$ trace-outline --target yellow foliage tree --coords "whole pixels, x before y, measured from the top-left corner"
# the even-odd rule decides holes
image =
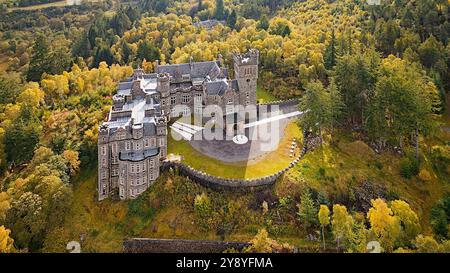
[[[334,204],[333,207],[333,213],[331,222],[332,228],[332,232],[337,243],[337,247],[339,248],[342,242],[348,242],[353,236],[352,230],[354,223],[352,216],[348,213],[347,209],[344,205]]]
[[[78,171],[80,163],[79,158],[79,153],[76,151],[70,150],[66,150],[63,152],[63,156],[69,163],[69,169],[70,173],[72,176]]]
[[[9,253],[14,250],[14,245],[13,247],[14,240],[11,238],[9,236],[11,232],[10,230],[5,228],[4,226],[0,226],[0,253]]]
[[[372,205],[367,214],[367,218],[370,224],[370,230],[377,239],[386,252],[392,252],[396,241],[399,237],[401,228],[399,218],[395,216],[392,210],[388,206],[384,200],[379,198],[371,201]]]
[[[328,206],[324,205],[320,205],[320,210],[319,208],[318,216],[319,222],[321,226],[322,232],[323,247],[325,250],[325,236],[324,231],[325,227],[329,225],[330,223],[330,212]]]
[[[401,238],[404,243],[408,244],[412,240],[419,234],[421,229],[420,225],[419,218],[415,212],[410,208],[409,204],[402,200],[396,200],[392,201],[390,207],[394,215],[398,217],[400,221],[402,229],[401,232]]]

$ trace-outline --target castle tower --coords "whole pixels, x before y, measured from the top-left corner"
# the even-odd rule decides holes
[[[158,141],[157,145],[160,149],[160,157],[163,159],[167,157],[167,122],[165,117],[160,117],[162,118],[156,118],[156,123],[157,137]]]
[[[256,105],[256,94],[258,74],[259,55],[259,51],[255,49],[251,49],[251,50],[244,54],[233,54],[234,65],[234,69],[235,79],[237,80],[240,94],[239,95],[239,104],[244,106],[251,105]]]
[[[170,75],[166,73],[162,73],[157,75],[157,90],[160,94],[161,98],[160,99],[161,110],[163,111],[163,115],[170,117]]]
[[[107,198],[111,190],[110,175],[110,160],[109,137],[109,128],[105,125],[99,126],[98,139],[98,197],[99,201],[103,200],[103,199]]]

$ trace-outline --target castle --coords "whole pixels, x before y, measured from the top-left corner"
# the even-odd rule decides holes
[[[258,74],[259,54],[257,50],[252,49],[247,54],[233,54],[234,70],[234,79],[229,79],[227,69],[223,65],[222,57],[220,55],[217,61],[197,62],[190,61],[190,63],[163,65],[156,64],[155,73],[147,74],[141,69],[136,69],[131,77],[119,83],[117,93],[113,98],[113,105],[106,122],[99,127],[98,140],[98,199],[102,200],[116,194],[121,200],[132,199],[144,192],[159,177],[160,163],[167,155],[167,124],[171,118],[179,116],[175,109],[175,105],[182,105],[187,113],[201,113],[202,108],[209,105],[217,105],[223,109],[230,105],[256,105],[256,90]]]

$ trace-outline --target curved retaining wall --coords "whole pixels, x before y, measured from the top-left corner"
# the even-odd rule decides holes
[[[307,151],[306,144],[302,149],[300,155],[295,159],[285,168],[271,175],[254,179],[232,179],[213,176],[197,170],[180,162],[170,162],[168,161],[162,162],[161,169],[163,171],[167,171],[171,169],[177,170],[179,174],[188,177],[194,181],[206,187],[218,190],[227,190],[248,191],[264,189],[271,187],[276,181],[280,177],[297,163],[298,163]]]
[[[292,161],[287,167],[271,175],[253,179],[238,179],[224,178],[211,175],[205,173],[195,169],[181,162],[165,161],[161,163],[161,171],[167,171],[171,169],[177,170],[179,174],[185,176],[202,185],[217,190],[225,190],[248,191],[264,189],[271,187],[276,181],[279,178],[296,164],[305,155],[308,150],[307,139],[304,133],[304,145],[299,156]],[[295,98],[293,99],[276,101],[260,104],[258,105],[265,105],[272,106],[270,105],[291,106],[298,105],[299,99]]]

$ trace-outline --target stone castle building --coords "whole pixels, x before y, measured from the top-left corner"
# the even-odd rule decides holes
[[[234,70],[234,79],[229,79],[228,70],[224,67],[221,55],[217,61],[199,62],[191,62],[185,64],[159,65],[155,67],[156,73],[146,74],[140,69],[136,69],[131,77],[119,83],[117,93],[113,98],[113,105],[106,122],[99,127],[98,142],[98,199],[102,200],[112,195],[118,195],[121,200],[132,199],[144,192],[159,176],[160,168],[160,161],[165,159],[167,155],[167,124],[171,117],[180,116],[175,110],[175,105],[182,105],[188,113],[201,113],[201,109],[208,105],[217,105],[224,109],[230,105],[256,105],[256,89],[258,74],[259,52],[251,49],[247,54],[233,54]]]

